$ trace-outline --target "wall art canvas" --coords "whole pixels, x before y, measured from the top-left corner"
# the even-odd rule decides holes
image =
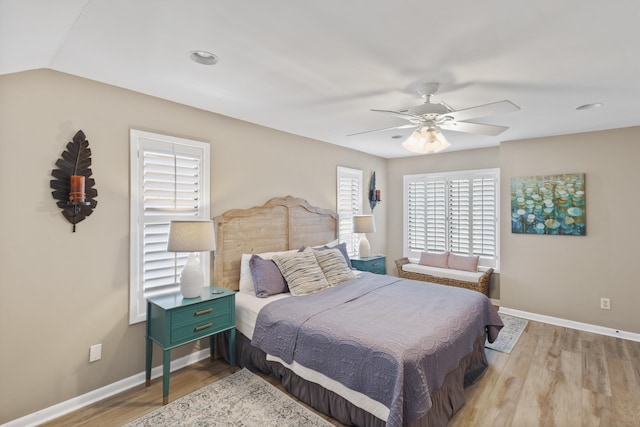
[[[515,177],[511,178],[511,223],[512,233],[522,234],[565,235],[582,236],[586,235],[586,226],[585,173],[574,173],[572,174],[565,174],[541,176]]]

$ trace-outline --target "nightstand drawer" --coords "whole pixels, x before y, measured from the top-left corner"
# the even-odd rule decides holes
[[[352,266],[358,270],[365,271],[377,274],[386,274],[386,257],[382,255],[376,255],[368,257],[352,257],[351,260]]]
[[[231,316],[231,311],[225,313],[221,313],[205,315],[186,323],[174,325],[171,332],[171,344],[173,345],[194,340],[200,337],[211,335],[213,333],[233,327],[234,321]]]
[[[231,312],[231,305],[235,300],[228,298],[223,299],[211,300],[206,302],[174,310],[172,314],[172,324],[177,325],[189,322],[200,322],[203,318]]]
[[[386,266],[384,260],[377,260],[375,261],[367,264],[367,271],[378,274],[386,274]]]

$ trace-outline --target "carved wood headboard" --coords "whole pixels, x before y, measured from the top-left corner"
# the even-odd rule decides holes
[[[282,251],[299,248],[304,245],[311,246],[320,245],[336,239],[338,235],[338,215],[332,210],[313,207],[304,199],[289,196],[282,198],[273,198],[263,205],[247,209],[237,209],[231,210],[215,218],[216,228],[216,250],[214,256],[214,285],[238,291],[240,274],[240,264],[242,254]]]

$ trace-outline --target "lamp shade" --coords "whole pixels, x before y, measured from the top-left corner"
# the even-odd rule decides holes
[[[375,221],[373,215],[355,215],[353,218],[353,232],[358,233],[371,233],[376,231]]]
[[[202,221],[171,221],[169,231],[169,237],[167,251],[172,252],[197,252],[212,251],[216,250],[213,223],[212,219]]]

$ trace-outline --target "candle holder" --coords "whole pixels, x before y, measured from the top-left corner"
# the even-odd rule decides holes
[[[53,190],[52,195],[58,207],[62,209],[62,214],[73,226],[72,232],[76,232],[76,225],[90,215],[97,205],[97,191],[94,187],[95,181],[91,176],[91,151],[83,131],[79,130],[74,136],[72,141],[67,144],[66,149],[56,163],[57,169],[52,170],[52,175],[55,179],[50,181],[50,186]]]
[[[78,220],[83,213],[82,207],[91,207],[91,202],[70,201],[66,203],[67,209],[63,210],[63,214],[68,221],[72,223],[73,227],[72,228],[72,232],[76,232],[76,225],[79,220]],[[68,214],[68,209],[72,209],[72,214]]]

